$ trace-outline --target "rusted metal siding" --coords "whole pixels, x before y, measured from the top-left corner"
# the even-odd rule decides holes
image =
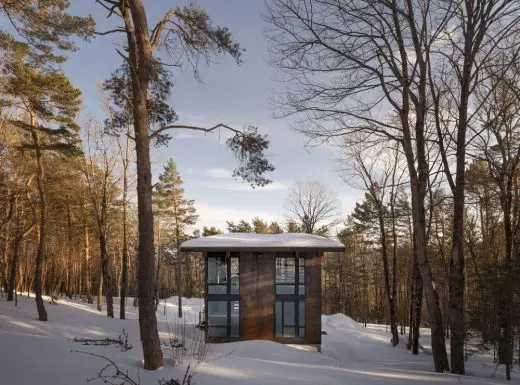
[[[274,340],[274,335],[274,254],[271,252],[262,253],[248,252],[241,252],[240,257],[240,294],[241,316],[241,339],[247,340],[254,339],[259,339]]]
[[[305,300],[306,316],[306,326],[305,343],[310,344],[321,344],[321,259],[322,253],[320,252],[306,253],[306,265],[305,269],[306,279],[306,296]]]

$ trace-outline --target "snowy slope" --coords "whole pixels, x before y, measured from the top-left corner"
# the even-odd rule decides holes
[[[194,382],[199,385],[222,385],[245,384],[257,385],[282,384],[346,384],[351,385],[402,384],[410,382],[421,385],[454,384],[488,384],[507,383],[501,380],[488,378],[493,372],[494,368],[490,361],[475,359],[468,362],[468,371],[481,377],[460,377],[447,374],[441,375],[432,373],[432,358],[426,354],[416,357],[411,356],[402,345],[395,348],[390,347],[390,334],[378,327],[365,328],[344,315],[323,316],[323,328],[328,334],[323,336],[322,354],[304,347],[283,345],[266,341],[249,341],[225,344],[211,345],[204,363],[198,366]],[[107,319],[104,313],[98,313],[93,305],[61,299],[58,305],[48,305],[49,323],[36,321],[34,299],[19,298],[18,308],[0,298],[0,385],[23,385],[35,383],[42,385],[64,385],[85,384],[86,378],[91,378],[106,364],[101,359],[73,352],[79,350],[108,356],[136,377],[138,369],[142,385],[155,385],[160,378],[182,377],[184,365],[172,368],[165,351],[165,367],[155,372],[140,371],[142,354],[138,333],[137,312],[128,301],[128,320]],[[122,353],[116,346],[83,346],[72,341],[74,337],[91,338],[117,337],[123,328],[127,330],[134,349]],[[166,305],[162,302],[157,313],[161,339],[168,340],[168,322],[171,330],[180,330],[180,324],[176,318],[176,298],[171,298]],[[201,299],[186,299],[183,307],[186,325],[185,331],[188,338],[197,338],[198,329],[194,328],[202,303]],[[518,374],[514,373],[514,383],[520,384]],[[503,376],[503,369],[498,369],[497,376]],[[114,311],[118,315],[118,305]],[[422,342],[427,343],[426,335]]]

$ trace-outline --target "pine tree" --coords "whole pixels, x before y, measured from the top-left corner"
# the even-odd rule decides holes
[[[175,257],[177,261],[177,292],[179,304],[178,309],[178,314],[181,319],[182,315],[182,287],[181,283],[182,271],[182,259],[179,249],[181,241],[187,238],[186,230],[188,226],[194,225],[198,219],[194,205],[194,201],[185,199],[184,196],[183,181],[178,171],[174,160],[170,159],[164,167],[164,171],[160,176],[154,192],[155,214],[158,218],[166,221],[168,226],[173,230]],[[156,289],[156,301],[158,300],[157,287]],[[157,264],[159,265],[159,258]]]
[[[74,51],[76,47],[71,37],[77,36],[83,39],[87,39],[94,34],[94,21],[91,16],[83,17],[70,15],[67,11],[70,6],[70,0],[48,0],[44,1],[24,0],[1,0],[0,15],[4,17],[6,23],[10,23],[16,33],[11,34],[5,31],[0,30],[0,39],[17,40],[22,42],[29,47],[28,57],[32,62],[47,63],[53,62],[62,63],[66,58],[59,53],[59,51]]]
[[[204,237],[214,235],[222,234],[223,232],[219,229],[213,226],[212,227],[208,227],[204,226],[203,229],[202,236]]]
[[[259,234],[266,234],[270,232],[268,224],[260,218],[256,217],[252,219],[252,222],[253,232]]]
[[[275,221],[276,222],[271,222],[271,224],[269,226],[269,233],[274,234],[279,234],[283,233],[283,230],[279,224]]]
[[[10,123],[18,127],[26,138],[23,147],[34,151],[37,167],[36,176],[39,199],[39,242],[37,254],[34,287],[39,320],[47,321],[47,314],[42,297],[42,271],[45,251],[47,208],[45,188],[45,159],[46,154],[69,156],[77,155],[80,151],[78,147],[79,139],[78,135],[79,127],[74,121],[79,110],[81,92],[71,84],[66,76],[58,70],[51,69],[38,63],[31,63],[29,54],[30,49],[29,45],[3,39],[2,44],[2,49],[6,55],[5,69],[7,74],[5,79],[4,90],[5,100],[1,101],[2,106],[13,106],[13,112]]]
[[[222,123],[209,127],[199,127],[183,124],[174,124],[170,121],[153,126],[149,97],[154,81],[164,65],[157,59],[161,50],[166,54],[161,57],[172,58],[172,64],[177,67],[185,63],[193,69],[197,77],[199,59],[209,63],[214,56],[228,54],[240,64],[242,51],[238,43],[234,42],[228,29],[213,24],[208,14],[199,7],[193,4],[169,10],[153,29],[148,27],[147,10],[142,0],[117,1],[111,0],[96,1],[107,11],[108,15],[119,18],[119,26],[106,33],[121,33],[126,40],[125,54],[118,50],[129,67],[127,86],[122,88],[127,90],[132,105],[113,103],[123,110],[123,114],[131,118],[134,134],[136,154],[139,230],[139,314],[140,332],[143,349],[145,369],[155,370],[163,364],[154,306],[153,284],[155,280],[154,241],[150,149],[152,141],[162,138],[167,139],[164,132],[174,129],[185,129],[203,132],[212,132],[220,128],[231,131],[234,135],[225,142],[240,163],[233,175],[240,177],[254,186],[263,186],[271,182],[264,174],[275,169],[264,156],[269,143],[265,135],[259,135],[257,127],[246,127],[242,130],[238,130]],[[171,92],[171,87],[166,87],[167,92]]]
[[[253,227],[245,220],[240,220],[238,224],[235,224],[234,221],[227,221],[227,230],[231,233],[253,233],[254,231]]]

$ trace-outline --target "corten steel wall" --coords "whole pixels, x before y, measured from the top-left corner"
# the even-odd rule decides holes
[[[274,310],[275,298],[274,294],[275,268],[275,257],[273,252],[258,253],[246,252],[240,252],[240,298],[241,338],[245,340],[256,339],[261,339],[274,340]]]
[[[321,257],[322,253],[312,252],[310,253],[306,253],[305,263],[306,285],[306,296],[305,300],[306,316],[306,324],[305,343],[310,344],[321,344]]]

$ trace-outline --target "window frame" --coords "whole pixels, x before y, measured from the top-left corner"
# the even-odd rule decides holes
[[[275,339],[286,340],[300,340],[304,339],[307,332],[306,320],[306,314],[305,314],[304,325],[300,326],[300,313],[299,302],[303,301],[304,314],[307,311],[306,306],[307,280],[308,275],[306,261],[306,254],[301,252],[275,252],[274,273],[274,284],[275,300],[273,305],[274,319],[274,333]],[[276,274],[278,263],[278,258],[293,258],[295,267],[295,283],[278,283]],[[283,336],[285,314],[284,309],[284,302],[294,302],[295,320],[294,325],[287,325],[287,327],[294,327],[295,331],[295,336]],[[282,334],[281,336],[277,335],[277,313],[276,311],[278,302],[281,302],[282,314],[281,313],[282,321],[281,319]],[[294,286],[294,292],[290,294],[281,294],[277,292],[278,285],[287,286]],[[304,278],[303,282],[300,282],[300,268],[303,268],[304,274]],[[299,288],[301,284],[304,288],[304,293],[300,295]],[[303,337],[300,337],[300,328],[304,328],[304,333]],[[303,260],[303,265],[299,262]]]
[[[241,315],[241,309],[242,305],[240,299],[240,253],[236,252],[207,252],[205,260],[205,290],[206,294],[205,299],[205,314],[207,327],[206,334],[207,339],[212,339],[216,340],[221,339],[238,339],[241,335],[241,327],[240,323]],[[208,267],[210,258],[214,258],[217,257],[224,257],[226,265],[226,294],[209,294],[209,286],[221,286],[224,284],[209,283]],[[226,317],[226,325],[214,325],[210,328],[215,328],[226,329],[226,336],[210,336],[209,331],[210,327],[209,322],[209,302],[213,301],[222,302],[226,302],[226,308],[227,312]],[[238,264],[238,293],[231,294],[232,280],[231,272],[232,258],[237,258]],[[232,307],[234,302],[238,302],[238,336],[232,336],[231,327],[231,321]]]

